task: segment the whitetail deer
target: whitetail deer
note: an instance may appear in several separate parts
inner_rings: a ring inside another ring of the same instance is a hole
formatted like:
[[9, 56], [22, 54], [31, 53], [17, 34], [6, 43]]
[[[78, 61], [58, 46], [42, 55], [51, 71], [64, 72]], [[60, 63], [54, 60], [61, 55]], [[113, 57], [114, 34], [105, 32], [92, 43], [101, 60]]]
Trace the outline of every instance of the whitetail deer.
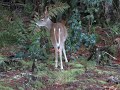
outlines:
[[68, 35], [67, 30], [65, 26], [66, 25], [64, 25], [61, 23], [54, 23], [51, 21], [47, 11], [47, 8], [45, 11], [45, 15], [44, 16], [41, 20], [36, 23], [39, 27], [44, 26], [49, 30], [50, 30], [50, 36], [52, 44], [55, 50], [55, 66], [57, 69], [58, 65], [58, 54], [60, 57], [60, 63], [61, 69], [63, 69], [62, 54], [62, 50], [65, 58], [65, 62], [68, 62], [66, 55], [65, 48], [64, 44]]

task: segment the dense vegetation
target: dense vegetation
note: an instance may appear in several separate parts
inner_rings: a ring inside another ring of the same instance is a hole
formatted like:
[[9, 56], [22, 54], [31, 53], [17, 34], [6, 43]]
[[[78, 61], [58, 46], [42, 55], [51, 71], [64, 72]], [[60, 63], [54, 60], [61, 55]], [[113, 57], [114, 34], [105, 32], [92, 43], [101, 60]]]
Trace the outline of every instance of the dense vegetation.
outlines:
[[[120, 0], [2, 0], [0, 3], [0, 80], [0, 90], [44, 90], [104, 90], [108, 90], [108, 88], [113, 88], [109, 90], [119, 90], [120, 88], [120, 44]], [[50, 36], [48, 31], [44, 27], [40, 28], [35, 25], [35, 22], [39, 20], [43, 14], [45, 9], [47, 5], [49, 17], [50, 15], [53, 22], [60, 22], [66, 25], [68, 32], [68, 37], [65, 44], [68, 60], [69, 58], [69, 63], [67, 64], [64, 63], [65, 70], [63, 71], [54, 68], [54, 50], [50, 40]], [[112, 76], [114, 79], [110, 80]]]

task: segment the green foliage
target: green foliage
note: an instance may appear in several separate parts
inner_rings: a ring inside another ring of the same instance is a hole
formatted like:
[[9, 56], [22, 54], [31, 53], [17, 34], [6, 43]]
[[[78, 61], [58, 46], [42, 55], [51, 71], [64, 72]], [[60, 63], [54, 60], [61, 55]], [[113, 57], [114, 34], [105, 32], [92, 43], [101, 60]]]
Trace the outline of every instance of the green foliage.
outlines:
[[84, 58], [86, 57], [80, 57], [80, 64], [83, 65], [84, 70], [85, 72], [90, 70], [95, 69], [96, 62], [94, 61], [88, 61]]
[[[45, 45], [48, 43], [42, 43], [44, 42], [43, 39], [47, 37], [45, 36], [48, 36], [48, 34], [45, 30], [37, 32], [34, 30], [37, 28], [35, 24], [35, 22], [31, 21], [31, 23], [29, 27], [30, 28], [26, 28], [22, 18], [16, 15], [13, 16], [14, 20], [15, 21], [10, 21], [10, 22], [5, 19], [10, 16], [12, 16], [8, 14], [10, 13], [8, 10], [4, 9], [2, 10], [3, 14], [0, 14], [1, 15], [0, 20], [0, 26], [1, 24], [0, 33], [1, 31], [0, 36], [0, 43], [1, 41], [0, 45], [2, 46], [14, 44], [20, 45], [22, 49], [27, 50], [28, 50], [28, 53], [27, 54], [22, 51], [24, 55], [21, 56], [28, 57], [30, 54], [31, 58], [44, 59], [46, 59], [44, 58], [48, 56], [47, 55], [45, 51], [46, 50], [46, 46], [48, 47], [51, 45]], [[37, 17], [34, 19], [37, 19], [38, 21]], [[19, 54], [18, 52], [17, 54]]]
[[0, 55], [0, 71], [6, 71], [8, 66], [7, 65], [4, 61], [5, 59], [6, 61], [6, 58]]
[[[17, 44], [23, 46], [20, 48], [24, 48], [24, 50], [30, 49], [29, 50], [29, 52], [27, 56], [30, 54], [31, 57], [34, 58], [41, 58], [39, 59], [43, 58], [42, 59], [46, 56], [44, 55], [43, 54], [44, 50], [45, 52], [46, 47], [43, 48], [41, 47], [40, 46], [39, 38], [41, 37], [42, 39], [43, 35], [45, 38], [45, 36], [44, 32], [40, 32], [38, 33], [34, 31], [36, 27], [33, 22], [32, 24], [31, 22], [31, 24], [30, 28], [25, 28], [25, 26], [22, 19], [16, 15], [14, 17], [15, 20], [14, 21], [10, 21], [10, 22], [5, 19], [10, 16], [10, 15], [6, 13], [11, 13], [5, 9], [2, 10], [3, 14], [0, 14], [0, 26], [1, 24], [0, 33], [0, 43], [1, 41], [0, 45], [2, 46], [14, 44]], [[34, 55], [38, 54], [37, 55], [37, 56]], [[26, 55], [21, 55], [24, 56]], [[24, 52], [23, 54], [25, 54]], [[41, 45], [42, 47], [42, 44]]]
[[10, 19], [11, 15], [11, 11], [10, 13], [7, 9], [5, 9], [2, 7], [0, 7], [1, 11], [0, 18], [0, 43], [1, 41], [0, 46], [4, 46], [9, 44], [13, 44], [16, 43], [17, 39], [16, 33], [15, 30], [15, 23], [14, 23], [10, 21], [11, 17]]
[[104, 85], [108, 83], [107, 82], [102, 80], [98, 80], [97, 82]]
[[[82, 2], [87, 6], [87, 10], [86, 8], [85, 13], [89, 13], [89, 15], [85, 16], [86, 19], [90, 21], [91, 25], [95, 22], [96, 22], [96, 18], [95, 20], [96, 16], [94, 15], [99, 13], [100, 14], [99, 12], [103, 12], [101, 8], [101, 3], [106, 2], [112, 4], [112, 0], [91, 0], [93, 1], [89, 0], [83, 0]], [[99, 19], [101, 19], [100, 17]], [[103, 23], [102, 21], [101, 23]]]
[[19, 90], [24, 90], [24, 88], [22, 87], [18, 87]]
[[31, 40], [32, 42], [30, 46], [29, 47], [29, 52], [30, 56], [32, 56], [34, 58], [41, 59], [45, 59], [43, 60], [47, 59], [49, 51], [47, 51], [48, 47], [49, 49], [51, 45], [50, 46], [50, 41], [47, 34], [48, 34], [48, 32], [44, 30], [42, 30], [39, 32], [34, 34]]
[[94, 7], [98, 6], [97, 7], [99, 6], [101, 2], [107, 2], [111, 4], [112, 4], [112, 1], [114, 0], [81, 0], [81, 2], [82, 2], [88, 6], [89, 8], [89, 6], [92, 7], [92, 6]]
[[15, 90], [13, 89], [12, 88], [1, 85], [0, 86], [0, 90]]
[[81, 33], [79, 39], [80, 37], [80, 41], [79, 45], [83, 43], [85, 43], [83, 44], [87, 47], [90, 46], [94, 46], [96, 42], [96, 38], [95, 34], [89, 34]]
[[74, 62], [69, 62], [69, 65], [71, 65], [75, 68], [80, 68], [78, 69], [83, 68], [85, 67], [80, 63], [73, 61]]
[[55, 78], [56, 76], [55, 82], [57, 83], [64, 84], [70, 82], [74, 82], [78, 80], [75, 78], [78, 74], [82, 74], [84, 72], [82, 70], [74, 69], [71, 70], [67, 71], [60, 72], [62, 71], [58, 72], [55, 72]]
[[[2, 8], [1, 10], [3, 14], [0, 14], [0, 33], [1, 31], [0, 36], [0, 41], [1, 41], [0, 45], [3, 46], [7, 44], [10, 44], [8, 45], [13, 44], [26, 44], [24, 43], [28, 42], [30, 35], [29, 30], [26, 29], [22, 19], [20, 19], [22, 18], [16, 15], [11, 15], [13, 14], [6, 9]], [[9, 20], [12, 19], [11, 18], [15, 20], [13, 21]]]
[[77, 4], [79, 0], [70, 0], [70, 4], [71, 8], [76, 8], [77, 6]]
[[80, 17], [80, 13], [79, 13], [78, 9], [73, 9], [72, 14], [68, 22], [70, 25], [71, 29], [76, 30], [81, 30], [82, 29]]
[[96, 38], [95, 34], [90, 34], [82, 33], [82, 26], [80, 18], [80, 14], [78, 10], [79, 9], [73, 9], [73, 13], [70, 18], [68, 22], [70, 26], [69, 35], [69, 37], [67, 43], [69, 45], [66, 45], [71, 47], [70, 49], [69, 47], [67, 48], [71, 50], [69, 51], [74, 51], [80, 48], [80, 46], [84, 44], [86, 47], [91, 46], [93, 46], [96, 42]]
[[[50, 39], [48, 38], [49, 36], [49, 32], [48, 32], [44, 29], [43, 28], [39, 29], [40, 28], [36, 27], [35, 23], [37, 23], [35, 22], [39, 20], [39, 18], [38, 13], [36, 13], [34, 20], [32, 20], [29, 27], [29, 31], [31, 31], [31, 34], [29, 38], [31, 42], [31, 43], [28, 47], [28, 51], [30, 56], [35, 59], [35, 58], [40, 59], [45, 59], [43, 60], [47, 59], [49, 51], [46, 50], [51, 47], [50, 43]], [[35, 31], [36, 30], [38, 31]]]
[[5, 82], [1, 81], [0, 82], [0, 90], [15, 90], [10, 87], [5, 85]]
[[33, 10], [33, 3], [29, 2], [27, 2], [24, 7], [24, 13], [28, 14], [32, 14]]
[[0, 46], [4, 46], [10, 44], [16, 43], [17, 40], [16, 37], [15, 37], [7, 32], [5, 31], [4, 31], [0, 33], [0, 42], [1, 40]]
[[23, 66], [27, 67], [31, 67], [33, 62], [31, 61], [26, 61], [22, 60], [21, 62]]
[[[70, 3], [71, 7], [73, 5], [75, 9], [76, 7], [81, 9], [79, 10], [81, 14], [82, 12], [83, 16], [82, 18], [83, 20], [83, 26], [84, 24], [86, 28], [86, 24], [87, 26], [89, 23], [90, 27], [91, 30], [91, 26], [94, 24], [92, 23], [99, 23], [103, 24], [102, 18], [98, 17], [101, 16], [102, 12], [103, 13], [102, 17], [103, 15], [103, 19], [105, 17], [104, 14], [103, 7], [104, 9], [103, 4], [103, 3], [107, 2], [108, 3], [111, 5], [112, 4], [112, 0], [91, 0], [93, 1], [89, 0], [79, 0], [81, 1], [75, 0], [71, 0], [71, 5]], [[79, 4], [79, 3], [81, 4], [77, 6], [75, 3]], [[105, 21], [104, 22], [105, 24]]]
[[99, 5], [101, 2], [105, 1], [111, 3], [112, 3], [112, 0], [81, 0], [82, 2], [88, 5], [95, 6], [95, 5]]
[[115, 37], [115, 35], [120, 35], [120, 23], [116, 23], [118, 24], [113, 24], [108, 26], [111, 27], [112, 33]]
[[[78, 44], [81, 31], [80, 31], [82, 28], [81, 24], [80, 15], [78, 11], [78, 9], [73, 9], [73, 12], [68, 22], [70, 26], [70, 30], [68, 30], [69, 32], [69, 36], [67, 42], [68, 45], [66, 46], [70, 46], [67, 48], [72, 50], [70, 51], [74, 51], [76, 48], [76, 47]], [[70, 49], [70, 47], [71, 47], [71, 48]]]
[[32, 85], [33, 88], [36, 89], [40, 89], [45, 87], [45, 86], [42, 82], [38, 81], [35, 81]]
[[55, 1], [55, 4], [53, 6], [52, 4], [48, 7], [49, 11], [48, 9], [49, 13], [49, 15], [52, 17], [57, 17], [55, 16], [60, 15], [64, 13], [69, 7], [70, 6], [66, 3], [63, 3], [59, 1]]
[[[29, 54], [30, 54], [31, 58], [37, 58], [37, 59], [45, 59], [45, 57], [47, 57], [47, 55], [45, 51], [46, 51], [46, 44], [44, 46], [41, 45], [42, 41], [41, 42], [39, 38], [40, 38], [40, 34], [39, 33], [34, 35], [32, 39], [34, 38], [34, 40], [33, 39], [31, 45], [29, 46]], [[38, 37], [36, 37], [37, 35]], [[36, 37], [36, 38], [35, 38]]]

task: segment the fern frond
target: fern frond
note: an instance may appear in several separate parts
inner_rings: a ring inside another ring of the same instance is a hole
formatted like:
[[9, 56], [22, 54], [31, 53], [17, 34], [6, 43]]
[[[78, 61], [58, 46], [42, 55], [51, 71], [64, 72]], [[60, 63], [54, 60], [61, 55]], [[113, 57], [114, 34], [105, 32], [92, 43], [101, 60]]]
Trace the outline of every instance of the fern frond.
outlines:
[[47, 7], [49, 7], [48, 11], [50, 16], [53, 17], [55, 17], [57, 15], [62, 14], [70, 7], [67, 3], [57, 2], [56, 1], [55, 5], [51, 5]]
[[7, 44], [12, 44], [16, 42], [17, 41], [15, 36], [8, 32], [4, 31], [5, 32], [1, 32], [0, 35], [0, 43], [1, 41], [0, 46], [3, 46]]

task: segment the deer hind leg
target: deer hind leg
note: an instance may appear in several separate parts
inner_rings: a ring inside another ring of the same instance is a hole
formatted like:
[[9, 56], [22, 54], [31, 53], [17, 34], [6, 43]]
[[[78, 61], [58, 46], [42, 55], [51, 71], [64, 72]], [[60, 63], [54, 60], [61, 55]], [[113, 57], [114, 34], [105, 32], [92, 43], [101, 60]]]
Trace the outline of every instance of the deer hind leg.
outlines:
[[60, 59], [61, 70], [63, 70], [63, 66], [62, 57], [62, 48], [64, 47], [60, 47], [59, 49], [59, 53]]
[[55, 68], [59, 67], [58, 66], [58, 50], [59, 49], [55, 48]]
[[65, 58], [65, 62], [68, 62], [66, 54], [64, 44], [63, 47], [63, 53]]

